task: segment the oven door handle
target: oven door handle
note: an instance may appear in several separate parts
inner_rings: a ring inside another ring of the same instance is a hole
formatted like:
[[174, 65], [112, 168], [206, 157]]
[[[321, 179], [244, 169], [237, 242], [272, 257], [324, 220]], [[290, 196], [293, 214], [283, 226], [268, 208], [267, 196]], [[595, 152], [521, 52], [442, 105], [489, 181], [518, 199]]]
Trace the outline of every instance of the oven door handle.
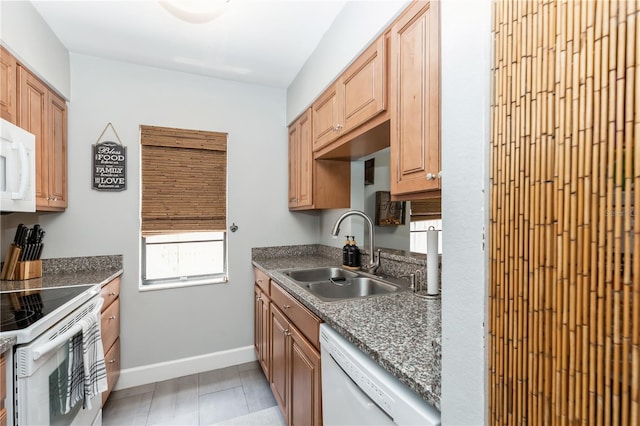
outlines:
[[[35, 361], [58, 347], [76, 334], [82, 331], [82, 323], [79, 321], [66, 331], [44, 344], [40, 346], [33, 348], [33, 360]], [[97, 315], [100, 313], [104, 300], [102, 297], [98, 297], [93, 310], [86, 315]]]

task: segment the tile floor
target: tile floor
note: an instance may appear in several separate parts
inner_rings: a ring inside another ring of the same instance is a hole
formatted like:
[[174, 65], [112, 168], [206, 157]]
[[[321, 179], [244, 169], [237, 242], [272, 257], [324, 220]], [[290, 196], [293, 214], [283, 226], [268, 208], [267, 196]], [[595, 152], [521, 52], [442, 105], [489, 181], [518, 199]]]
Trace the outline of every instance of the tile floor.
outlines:
[[284, 420], [269, 387], [268, 383], [258, 363], [253, 362], [179, 378], [112, 392], [103, 409], [103, 426], [148, 425], [252, 425], [263, 425], [284, 426]]

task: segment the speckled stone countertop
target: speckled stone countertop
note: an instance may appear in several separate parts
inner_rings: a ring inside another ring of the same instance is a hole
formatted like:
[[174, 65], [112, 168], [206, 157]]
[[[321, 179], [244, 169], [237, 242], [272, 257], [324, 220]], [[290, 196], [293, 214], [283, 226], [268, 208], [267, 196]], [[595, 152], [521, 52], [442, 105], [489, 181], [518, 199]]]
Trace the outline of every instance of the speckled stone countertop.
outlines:
[[253, 265], [261, 269], [324, 321], [358, 347], [384, 368], [424, 398], [428, 402], [440, 410], [441, 358], [441, 320], [440, 299], [424, 299], [415, 296], [409, 291], [363, 298], [326, 302], [317, 298], [297, 285], [281, 272], [286, 269], [331, 266], [340, 266], [334, 250], [327, 251], [315, 249], [311, 246], [292, 246], [277, 253], [253, 249], [252, 257]]
[[16, 337], [14, 336], [8, 337], [0, 336], [0, 354], [1, 354], [12, 348], [15, 345], [16, 341]]
[[18, 280], [14, 281], [0, 280], [0, 290], [9, 291], [68, 286], [94, 284], [104, 284], [112, 280], [123, 273], [122, 264], [122, 256], [95, 256], [93, 257], [46, 259], [43, 260], [43, 277], [26, 280]]

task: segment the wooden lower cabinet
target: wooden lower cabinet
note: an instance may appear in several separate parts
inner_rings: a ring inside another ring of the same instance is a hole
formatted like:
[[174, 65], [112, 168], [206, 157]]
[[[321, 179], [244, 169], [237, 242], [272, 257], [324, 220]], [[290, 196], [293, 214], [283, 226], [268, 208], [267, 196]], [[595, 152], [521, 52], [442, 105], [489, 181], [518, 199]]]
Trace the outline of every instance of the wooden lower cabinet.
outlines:
[[256, 284], [254, 287], [255, 298], [254, 305], [254, 346], [259, 363], [266, 377], [270, 379], [270, 332], [269, 328], [270, 312], [270, 300], [266, 293]]
[[[289, 426], [294, 425], [322, 425], [322, 406], [320, 364], [320, 352], [296, 326], [292, 319], [280, 310], [273, 300], [270, 311], [271, 325], [271, 390]], [[315, 316], [315, 327], [320, 328], [320, 319]], [[282, 292], [276, 284], [271, 286]], [[272, 291], [272, 295], [278, 294]]]
[[295, 327], [291, 326], [290, 331], [288, 348], [289, 362], [288, 380], [289, 384], [287, 398], [289, 409], [289, 425], [322, 425], [321, 397], [320, 354], [298, 331]]
[[271, 388], [275, 398], [282, 411], [288, 425], [322, 425], [321, 399], [320, 354], [294, 325], [273, 303], [271, 309], [271, 327], [272, 341]]
[[102, 286], [101, 292], [104, 302], [101, 313], [101, 327], [102, 339], [107, 375], [108, 389], [102, 395], [102, 405], [104, 406], [119, 377], [120, 371], [120, 341], [119, 337], [120, 325], [120, 302], [119, 298], [120, 290], [120, 277], [118, 277]]
[[[7, 373], [6, 368], [7, 368], [5, 355], [0, 353], [0, 426], [7, 426], [7, 411], [5, 407], [6, 391], [6, 381]], [[8, 403], [12, 403], [11, 401]]]
[[287, 357], [289, 341], [287, 334], [289, 331], [289, 323], [282, 313], [274, 306], [272, 306], [270, 317], [271, 345], [271, 381], [270, 385], [275, 398], [288, 424], [287, 385], [288, 355]]
[[[275, 282], [271, 281], [269, 297], [265, 294], [265, 290], [256, 284], [254, 288], [255, 300], [255, 333], [254, 342], [258, 359], [269, 381], [272, 392], [280, 408], [288, 426], [295, 425], [322, 425], [321, 396], [321, 370], [318, 334], [321, 320], [293, 298]], [[262, 352], [264, 347], [268, 347], [268, 354], [263, 357]], [[261, 276], [256, 268], [256, 277]], [[268, 342], [264, 342], [265, 336]]]

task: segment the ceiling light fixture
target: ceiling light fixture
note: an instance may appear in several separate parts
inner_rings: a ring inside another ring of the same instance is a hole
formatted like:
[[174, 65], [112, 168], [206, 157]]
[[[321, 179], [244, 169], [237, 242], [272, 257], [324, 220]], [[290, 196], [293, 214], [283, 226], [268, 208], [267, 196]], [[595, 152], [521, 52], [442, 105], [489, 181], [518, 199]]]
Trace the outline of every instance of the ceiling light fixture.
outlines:
[[227, 10], [227, 6], [230, 0], [160, 0], [159, 4], [173, 16], [185, 22], [196, 24], [201, 24], [209, 22], [220, 16]]

